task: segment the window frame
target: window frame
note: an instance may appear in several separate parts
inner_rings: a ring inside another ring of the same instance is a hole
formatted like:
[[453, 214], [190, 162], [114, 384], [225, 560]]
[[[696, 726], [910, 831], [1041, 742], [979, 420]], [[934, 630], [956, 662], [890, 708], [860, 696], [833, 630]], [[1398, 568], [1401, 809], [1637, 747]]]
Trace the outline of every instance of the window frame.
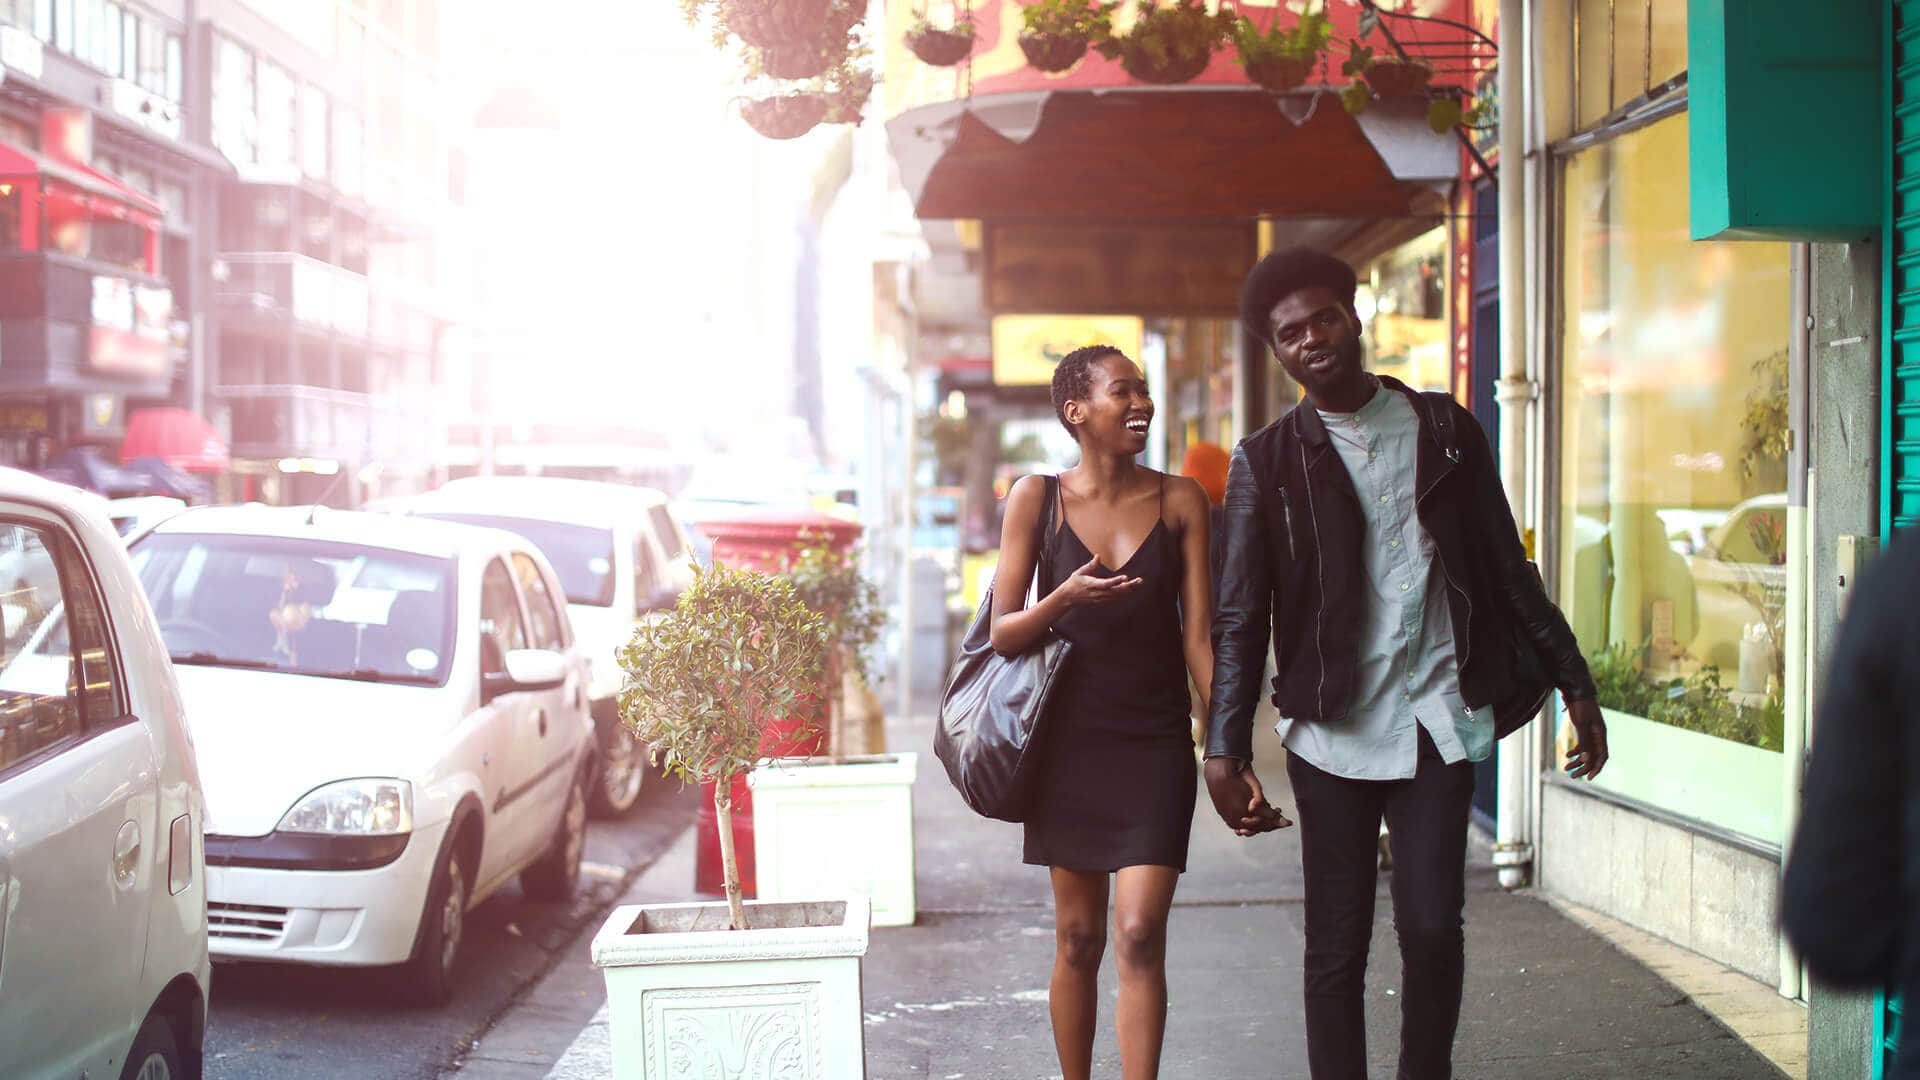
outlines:
[[499, 554], [489, 555], [480, 573], [477, 610], [479, 629], [479, 654], [478, 658], [482, 680], [489, 674], [505, 675], [504, 656], [513, 648], [501, 648], [502, 665], [499, 671], [489, 671], [486, 666], [486, 641], [488, 634], [484, 624], [489, 621], [487, 606], [487, 576], [497, 568], [504, 576], [513, 598], [513, 608], [522, 644], [518, 647], [526, 648], [525, 642], [529, 639], [526, 614], [520, 588], [511, 568]]
[[[543, 599], [553, 619], [554, 643], [551, 647], [544, 642], [535, 642], [530, 646], [563, 653], [570, 645], [569, 622], [561, 605], [556, 604], [553, 592], [553, 583], [549, 581], [546, 573], [529, 552], [516, 550], [509, 555], [510, 570], [524, 561], [538, 587], [539, 598]], [[537, 622], [533, 615], [536, 599], [533, 585], [521, 582], [516, 578], [522, 597], [522, 603], [527, 612], [529, 625]]]
[[[79, 732], [51, 742], [16, 761], [0, 766], [0, 784], [56, 759], [98, 737], [138, 721], [131, 708], [119, 634], [111, 605], [106, 602], [98, 571], [67, 515], [46, 507], [47, 518], [36, 517], [31, 511], [23, 513], [17, 504], [0, 504], [0, 527], [13, 526], [35, 530], [52, 543], [47, 547], [61, 591], [62, 619], [72, 603], [76, 591], [83, 590], [97, 606], [104, 634], [103, 653], [113, 681], [112, 700], [102, 716], [93, 717], [85, 707], [84, 692], [75, 681], [70, 683], [78, 697], [75, 706], [79, 719]], [[64, 544], [84, 573], [84, 581], [70, 582], [62, 571], [55, 547]], [[68, 680], [75, 680], [81, 663], [76, 643], [78, 637], [68, 629]]]

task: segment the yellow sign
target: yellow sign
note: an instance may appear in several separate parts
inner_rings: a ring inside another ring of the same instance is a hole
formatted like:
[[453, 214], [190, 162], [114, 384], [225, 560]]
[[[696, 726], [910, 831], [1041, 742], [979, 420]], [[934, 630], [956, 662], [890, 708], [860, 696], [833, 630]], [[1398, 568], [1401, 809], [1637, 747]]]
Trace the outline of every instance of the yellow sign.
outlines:
[[992, 355], [994, 382], [998, 385], [1050, 385], [1055, 365], [1072, 350], [1093, 344], [1114, 346], [1139, 364], [1144, 332], [1144, 320], [1137, 316], [1111, 315], [1001, 315], [992, 319]]

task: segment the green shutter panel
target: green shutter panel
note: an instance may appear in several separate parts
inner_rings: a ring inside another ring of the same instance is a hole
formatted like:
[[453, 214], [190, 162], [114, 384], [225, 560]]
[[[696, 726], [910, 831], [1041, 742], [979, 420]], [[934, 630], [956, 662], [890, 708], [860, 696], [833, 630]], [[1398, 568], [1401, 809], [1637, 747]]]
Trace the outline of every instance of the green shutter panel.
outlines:
[[1920, 0], [1889, 0], [1888, 114], [1889, 118], [1888, 192], [1883, 274], [1886, 353], [1883, 357], [1882, 416], [1882, 534], [1920, 521]]

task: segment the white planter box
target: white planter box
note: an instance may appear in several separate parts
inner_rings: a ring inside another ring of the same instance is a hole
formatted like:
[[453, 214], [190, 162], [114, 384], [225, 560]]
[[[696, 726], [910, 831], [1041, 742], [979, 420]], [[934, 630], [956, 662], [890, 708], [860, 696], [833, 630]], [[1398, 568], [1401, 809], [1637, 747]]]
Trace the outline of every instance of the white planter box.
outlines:
[[875, 927], [912, 925], [916, 918], [915, 868], [912, 789], [917, 771], [917, 754], [905, 753], [847, 759], [838, 765], [823, 759], [778, 759], [753, 770], [747, 779], [753, 791], [757, 893], [761, 899], [792, 900], [823, 896], [860, 895], [870, 899]]
[[863, 898], [802, 904], [748, 901], [749, 923], [761, 928], [731, 931], [725, 902], [617, 907], [592, 942], [592, 959], [605, 975], [616, 1080], [661, 1080], [684, 1077], [750, 1077], [771, 1080], [835, 1080], [865, 1077], [860, 967], [868, 942], [869, 907]]

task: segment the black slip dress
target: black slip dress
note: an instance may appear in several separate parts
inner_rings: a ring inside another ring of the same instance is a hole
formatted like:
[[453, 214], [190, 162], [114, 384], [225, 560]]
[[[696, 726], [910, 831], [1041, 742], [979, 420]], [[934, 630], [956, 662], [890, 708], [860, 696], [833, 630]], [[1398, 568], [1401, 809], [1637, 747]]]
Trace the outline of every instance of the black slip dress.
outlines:
[[[1168, 866], [1184, 872], [1198, 782], [1189, 719], [1190, 700], [1178, 607], [1182, 570], [1181, 552], [1164, 520], [1165, 475], [1161, 477], [1161, 518], [1123, 566], [1098, 573], [1142, 578], [1142, 585], [1127, 596], [1070, 610], [1054, 628], [1074, 644], [1073, 655], [1051, 697], [1042, 735], [1042, 765], [1034, 803], [1025, 822], [1024, 863], [1093, 872], [1111, 872], [1130, 865]], [[1044, 589], [1049, 592], [1094, 557], [1067, 521], [1062, 495]]]

